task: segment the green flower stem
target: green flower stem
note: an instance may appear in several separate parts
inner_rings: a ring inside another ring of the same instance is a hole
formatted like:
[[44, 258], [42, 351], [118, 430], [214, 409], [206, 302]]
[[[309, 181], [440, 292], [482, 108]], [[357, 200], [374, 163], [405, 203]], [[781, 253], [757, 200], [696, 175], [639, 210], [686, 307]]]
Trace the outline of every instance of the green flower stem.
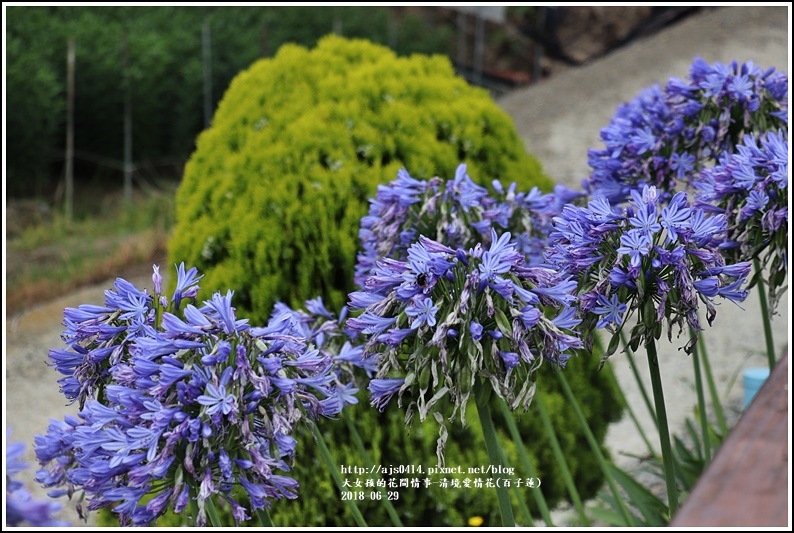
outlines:
[[[475, 384], [474, 392], [478, 414], [485, 442], [487, 454], [491, 463], [494, 467], [504, 466], [502, 463], [502, 457], [495, 430], [488, 405], [488, 399], [490, 396], [490, 383], [486, 381], [484, 385], [479, 377]], [[515, 521], [508, 490], [505, 486], [497, 487], [496, 488], [498, 503], [502, 520], [503, 527], [515, 527]]]
[[621, 330], [620, 335], [621, 343], [625, 346], [625, 351], [629, 359], [629, 365], [637, 383], [647, 408], [651, 416], [655, 426], [658, 428], [657, 414], [653, 407], [643, 381], [636, 366], [634, 354], [628, 346], [628, 343], [622, 330]]
[[[342, 416], [348, 427], [350, 434], [359, 453], [365, 464], [369, 465], [374, 464], [357, 430], [355, 423], [351, 418], [347, 410], [343, 409]], [[388, 514], [392, 522], [395, 527], [404, 527], [393, 505], [387, 496], [387, 489], [380, 485], [379, 490], [383, 497], [381, 501], [384, 505]], [[371, 473], [370, 477], [374, 480], [378, 477]]]
[[[533, 478], [538, 477], [536, 472], [530, 460], [526, 449], [512, 413], [506, 403], [500, 399], [499, 405], [508, 428], [508, 430], [515, 445], [525, 473], [528, 477]], [[533, 496], [537, 504], [542, 517], [548, 527], [553, 527], [548, 506], [542, 491], [538, 490], [533, 490]], [[530, 519], [528, 525], [533, 526], [535, 522]], [[523, 499], [519, 498], [520, 502]]]
[[274, 527], [268, 511], [266, 508], [262, 509], [255, 510], [260, 523], [260, 527]]
[[[521, 490], [518, 486], [513, 486], [514, 491], [519, 509], [526, 523], [526, 526], [532, 527], [534, 524], [531, 514]], [[507, 465], [509, 464], [506, 458], [504, 450], [500, 447], [500, 453], [502, 464]]]
[[[343, 481], [340, 473], [326, 445], [325, 441], [316, 424], [312, 424], [312, 430], [324, 461], [334, 480], [340, 492], [344, 491]], [[350, 500], [344, 500], [354, 519], [359, 527], [368, 527], [363, 517], [354, 502]]]
[[702, 335], [700, 335], [698, 341], [699, 350], [702, 357], [703, 368], [706, 378], [715, 413], [722, 435], [727, 435], [728, 431], [728, 427], [714, 381], [704, 340]]
[[524, 496], [521, 492], [522, 489], [516, 486], [513, 486], [514, 491], [519, 508], [524, 519], [527, 527], [534, 527], [534, 522], [532, 518], [531, 513], [526, 503]]
[[208, 517], [212, 527], [223, 527], [211, 496], [205, 500], [205, 508], [207, 512]]
[[774, 368], [776, 361], [773, 337], [771, 327], [771, 318], [769, 314], [768, 305], [762, 277], [760, 263], [758, 259], [754, 257], [753, 263], [759, 279], [758, 288], [758, 292], [761, 309], [762, 320], [766, 344], [767, 356], [771, 373]]
[[709, 464], [711, 460], [711, 443], [710, 441], [703, 386], [700, 364], [700, 353], [697, 344], [692, 354], [695, 376], [695, 380], [698, 402], [698, 408], [702, 435], [704, 446], [704, 453], [705, 463]]
[[187, 507], [185, 511], [188, 519], [192, 521], [192, 526], [195, 527], [197, 522], [199, 509], [198, 508], [197, 497], [197, 493], [194, 487], [189, 488], [189, 502]]
[[678, 509], [678, 499], [672, 450], [663, 391], [655, 340], [652, 339], [645, 344], [650, 370], [652, 387], [658, 421], [658, 425], [664, 472], [668, 496], [668, 503], [671, 519]]
[[543, 399], [541, 395], [536, 395], [534, 399], [537, 405], [538, 411], [543, 425], [549, 438], [553, 453], [557, 464], [560, 468], [561, 475], [570, 495], [575, 508], [583, 525], [590, 526], [590, 521], [585, 512], [583, 503], [576, 487], [563, 452], [560, 445]]
[[627, 527], [634, 527], [635, 523], [619, 491], [612, 472], [602, 451], [600, 446], [596, 440], [590, 429], [583, 412], [565, 377], [563, 372], [558, 370], [554, 373], [561, 385], [564, 393], [569, 402], [590, 446], [603, 473], [622, 515]]

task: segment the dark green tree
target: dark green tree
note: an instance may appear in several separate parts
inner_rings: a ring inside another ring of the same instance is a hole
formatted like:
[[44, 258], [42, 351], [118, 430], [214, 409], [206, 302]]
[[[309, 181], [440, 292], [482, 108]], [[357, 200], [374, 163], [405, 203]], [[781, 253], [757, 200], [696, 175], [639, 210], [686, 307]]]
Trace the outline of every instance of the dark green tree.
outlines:
[[[241, 6], [139, 6], [12, 6], [7, 9], [7, 70], [8, 192], [14, 197], [51, 191], [61, 178], [65, 141], [66, 57], [68, 39], [76, 40], [75, 147], [78, 179], [92, 179], [110, 187], [120, 187], [124, 153], [124, 123], [125, 95], [130, 95], [132, 118], [132, 158], [137, 170], [166, 165], [177, 175], [195, 147], [195, 139], [204, 127], [204, 68], [202, 49], [202, 29], [206, 25], [210, 35], [211, 106], [214, 110], [234, 77], [257, 59], [274, 53], [284, 42], [311, 46], [338, 27], [344, 34], [386, 44], [389, 32], [389, 9], [385, 7]], [[432, 28], [428, 22], [418, 19], [400, 26], [397, 42], [400, 53], [446, 51], [448, 32]]]
[[[61, 81], [65, 76], [67, 51], [65, 46], [57, 46], [52, 31], [52, 23], [49, 8], [24, 9], [17, 7], [8, 7], [6, 13], [6, 68], [5, 77], [6, 99], [6, 174], [7, 193], [10, 197], [43, 193], [51, 182], [51, 166], [58, 161], [56, 142], [60, 137], [65, 105], [65, 85]], [[60, 54], [56, 59], [56, 48]]]

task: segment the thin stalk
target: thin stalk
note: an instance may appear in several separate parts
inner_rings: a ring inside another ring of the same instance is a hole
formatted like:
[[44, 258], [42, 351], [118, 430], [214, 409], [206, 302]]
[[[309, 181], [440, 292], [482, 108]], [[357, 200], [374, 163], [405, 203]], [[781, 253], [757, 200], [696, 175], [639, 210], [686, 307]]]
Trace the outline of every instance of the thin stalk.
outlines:
[[222, 527], [221, 522], [213, 501], [211, 497], [208, 497], [204, 502], [208, 517], [212, 527]]
[[702, 358], [703, 367], [710, 393], [715, 413], [720, 429], [722, 435], [727, 435], [728, 431], [728, 428], [721, 403], [718, 395], [713, 377], [705, 343], [701, 334], [698, 340], [698, 345]]
[[[312, 424], [312, 430], [324, 461], [332, 476], [340, 492], [344, 491], [343, 481], [340, 473], [326, 445], [325, 440], [315, 424]], [[344, 500], [354, 519], [359, 527], [368, 527], [363, 517], [353, 501], [349, 500]]]
[[621, 329], [620, 334], [621, 343], [625, 346], [625, 351], [630, 360], [630, 367], [637, 383], [647, 408], [656, 427], [658, 428], [657, 414], [653, 407], [643, 381], [636, 366], [634, 363], [635, 358], [633, 353], [628, 346], [628, 342], [626, 341], [624, 332]]
[[536, 395], [534, 399], [537, 405], [538, 411], [543, 425], [549, 438], [553, 453], [560, 470], [561, 475], [570, 495], [575, 508], [583, 525], [590, 526], [590, 521], [585, 512], [583, 503], [576, 487], [571, 473], [552, 424], [541, 395]]
[[555, 371], [554, 373], [561, 385], [564, 393], [576, 416], [585, 434], [585, 436], [595, 456], [601, 470], [613, 495], [627, 527], [635, 527], [634, 521], [619, 491], [613, 475], [599, 445], [591, 431], [578, 401], [574, 395], [562, 371]]
[[268, 510], [263, 508], [256, 510], [256, 513], [260, 523], [260, 527], [274, 527], [268, 511]]
[[[518, 504], [519, 509], [524, 518], [527, 526], [532, 527], [534, 524], [531, 514], [519, 487], [514, 485], [514, 490]], [[508, 465], [508, 462], [505, 455], [504, 450], [500, 448], [502, 464]]]
[[[504, 401], [500, 400], [499, 405], [506, 423], [512, 439], [515, 444], [522, 466], [527, 477], [533, 478], [537, 478], [537, 473], [532, 464], [511, 411]], [[538, 490], [533, 490], [533, 496], [538, 506], [541, 516], [548, 527], [554, 527], [551, 520], [550, 511], [542, 491]], [[528, 525], [534, 525], [533, 521], [530, 521]]]
[[534, 521], [532, 518], [531, 513], [521, 492], [522, 489], [516, 486], [513, 487], [515, 493], [519, 508], [524, 519], [527, 527], [534, 527]]
[[698, 402], [698, 408], [700, 420], [702, 436], [704, 445], [704, 450], [705, 464], [709, 464], [711, 460], [711, 446], [708, 428], [708, 421], [706, 415], [706, 410], [701, 372], [700, 363], [700, 356], [697, 344], [692, 354], [692, 358], [694, 367], [695, 380]]
[[[376, 464], [371, 459], [369, 454], [358, 432], [354, 421], [351, 419], [347, 410], [343, 409], [342, 416], [346, 423], [350, 433], [361, 457], [364, 460], [364, 464], [371, 465]], [[394, 526], [399, 527], [404, 527], [393, 505], [389, 499], [386, 488], [380, 485], [379, 490], [383, 497], [381, 501], [385, 506], [387, 512]], [[377, 476], [371, 474], [373, 481]]]
[[197, 496], [196, 492], [192, 487], [189, 491], [189, 502], [186, 511], [186, 515], [189, 520], [192, 521], [192, 527], [196, 527], [196, 523], [198, 519], [199, 509], [198, 510]]
[[658, 424], [665, 479], [668, 496], [668, 502], [670, 518], [674, 515], [678, 508], [678, 496], [676, 487], [673, 457], [662, 384], [657, 354], [654, 340], [652, 339], [645, 344], [650, 370], [652, 387], [658, 420]]
[[774, 369], [776, 361], [773, 338], [766, 294], [764, 287], [763, 279], [761, 275], [761, 267], [758, 258], [753, 258], [753, 264], [759, 278], [758, 289], [759, 298], [761, 309], [761, 313], [766, 344], [767, 356], [769, 364], [770, 372]]
[[[490, 384], [486, 381], [484, 385], [478, 377], [474, 390], [476, 401], [475, 401], [486, 447], [490, 462], [495, 467], [503, 466], [502, 461], [501, 453], [492, 419], [488, 405], [488, 398], [490, 395]], [[515, 521], [507, 487], [497, 485], [496, 490], [498, 503], [502, 520], [503, 527], [515, 527]]]

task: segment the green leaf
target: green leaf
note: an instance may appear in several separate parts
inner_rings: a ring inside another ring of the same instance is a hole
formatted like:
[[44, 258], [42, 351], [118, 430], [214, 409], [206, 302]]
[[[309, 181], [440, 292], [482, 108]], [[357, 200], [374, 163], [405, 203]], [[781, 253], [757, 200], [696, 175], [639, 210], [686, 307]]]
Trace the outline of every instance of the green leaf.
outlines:
[[[596, 519], [602, 520], [615, 527], [636, 527], [642, 523], [640, 517], [629, 511], [628, 516], [624, 515], [617, 501], [612, 493], [603, 491], [599, 493], [597, 498], [600, 503], [608, 505], [608, 509], [601, 507], [592, 508], [591, 512]], [[630, 524], [626, 521], [630, 519]]]
[[609, 526], [616, 527], [626, 527], [625, 521], [619, 513], [611, 509], [607, 509], [600, 507], [594, 507], [590, 509], [591, 515], [597, 520], [605, 523]]
[[665, 503], [623, 470], [613, 464], [609, 466], [616, 481], [624, 490], [627, 494], [630, 505], [634, 506], [643, 516], [645, 526], [656, 527], [666, 526], [669, 519], [669, 509]]
[[502, 333], [507, 336], [512, 336], [512, 329], [509, 321], [503, 311], [499, 308], [495, 308], [495, 312], [494, 317], [499, 328]]
[[605, 358], [610, 356], [614, 354], [620, 342], [620, 337], [617, 333], [613, 335], [610, 341], [607, 349], [604, 355]]

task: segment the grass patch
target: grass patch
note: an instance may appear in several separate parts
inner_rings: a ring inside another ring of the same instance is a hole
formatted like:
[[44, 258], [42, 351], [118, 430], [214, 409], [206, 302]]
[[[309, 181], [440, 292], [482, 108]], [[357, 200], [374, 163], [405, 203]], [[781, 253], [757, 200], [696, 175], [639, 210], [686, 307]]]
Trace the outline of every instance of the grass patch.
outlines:
[[170, 231], [174, 221], [174, 192], [170, 190], [140, 195], [127, 203], [118, 195], [97, 196], [93, 207], [83, 204], [83, 213], [72, 222], [67, 222], [61, 214], [55, 214], [47, 220], [28, 226], [7, 242], [6, 281], [6, 309], [9, 314], [17, 313], [29, 307], [62, 295], [79, 287], [119, 276], [131, 267], [145, 263], [161, 262], [167, 254], [166, 249]]
[[170, 188], [163, 191], [156, 191], [138, 195], [129, 202], [125, 202], [119, 193], [102, 194], [98, 193], [79, 203], [80, 208], [70, 223], [59, 211], [54, 211], [47, 219], [31, 225], [18, 224], [24, 228], [8, 241], [8, 251], [20, 252], [31, 251], [53, 245], [74, 244], [95, 239], [101, 240], [108, 237], [129, 235], [134, 233], [152, 230], [167, 231], [173, 226], [175, 214], [175, 188]]

